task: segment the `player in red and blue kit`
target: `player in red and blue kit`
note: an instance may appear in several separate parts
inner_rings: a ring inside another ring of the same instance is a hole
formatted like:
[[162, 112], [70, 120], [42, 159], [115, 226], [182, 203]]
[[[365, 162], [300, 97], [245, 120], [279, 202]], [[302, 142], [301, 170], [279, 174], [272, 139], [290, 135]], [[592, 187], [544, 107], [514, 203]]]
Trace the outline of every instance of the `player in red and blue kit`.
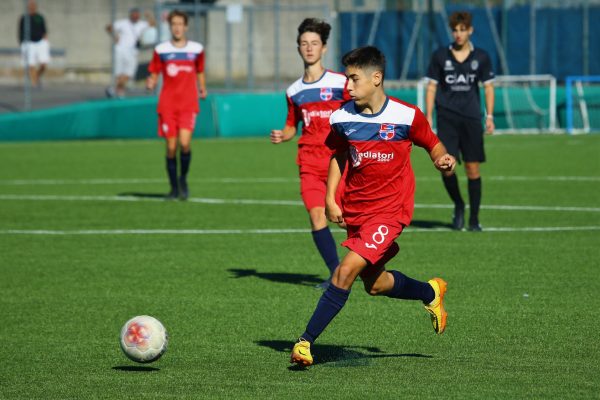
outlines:
[[[383, 89], [385, 57], [377, 48], [369, 46], [356, 49], [346, 54], [342, 59], [348, 79], [348, 89], [353, 101], [347, 103], [330, 117], [331, 131], [326, 143], [336, 152], [331, 159], [328, 174], [326, 202], [326, 214], [329, 221], [347, 224], [347, 240], [342, 243], [349, 251], [334, 272], [331, 283], [321, 297], [305, 331], [292, 349], [291, 362], [303, 366], [311, 365], [313, 361], [310, 347], [346, 303], [353, 283], [360, 275], [367, 293], [399, 299], [421, 300], [430, 314], [435, 333], [441, 334], [445, 330], [447, 314], [442, 306], [447, 283], [438, 277], [425, 282], [410, 278], [398, 271], [386, 271], [385, 266], [400, 250], [395, 240], [411, 221], [414, 205], [415, 180], [410, 161], [410, 154], [413, 144], [424, 148], [429, 154], [436, 168], [441, 171], [453, 170], [456, 162], [432, 131], [423, 113], [415, 106], [387, 96]], [[334, 199], [346, 162], [348, 166], [341, 208]]]
[[[286, 92], [288, 111], [285, 127], [281, 130], [272, 130], [271, 135], [271, 143], [278, 144], [290, 140], [296, 135], [298, 122], [303, 121], [302, 134], [298, 142], [297, 163], [299, 167], [301, 196], [310, 217], [313, 240], [331, 274], [339, 263], [336, 244], [327, 223], [325, 215], [325, 201], [327, 172], [332, 152], [324, 143], [330, 130], [329, 116], [350, 98], [346, 88], [346, 76], [327, 70], [322, 66], [322, 58], [327, 49], [326, 45], [331, 26], [325, 22], [314, 18], [307, 18], [299, 25], [297, 39], [298, 51], [304, 63], [304, 75], [291, 85]], [[321, 288], [327, 288], [328, 280], [317, 286]]]
[[[159, 125], [158, 134], [166, 139], [167, 150], [166, 165], [171, 189], [166, 199], [187, 199], [189, 195], [187, 177], [191, 160], [191, 140], [199, 110], [198, 97], [205, 99], [207, 94], [204, 71], [204, 49], [201, 43], [187, 40], [186, 35], [188, 27], [188, 16], [183, 12], [173, 9], [168, 17], [172, 37], [170, 41], [161, 43], [155, 47], [154, 54], [148, 69], [150, 73], [146, 85], [149, 90], [153, 90], [156, 86], [159, 74], [163, 75], [163, 84], [158, 103], [158, 120]], [[180, 149], [180, 174], [178, 179], [176, 158], [178, 145]]]

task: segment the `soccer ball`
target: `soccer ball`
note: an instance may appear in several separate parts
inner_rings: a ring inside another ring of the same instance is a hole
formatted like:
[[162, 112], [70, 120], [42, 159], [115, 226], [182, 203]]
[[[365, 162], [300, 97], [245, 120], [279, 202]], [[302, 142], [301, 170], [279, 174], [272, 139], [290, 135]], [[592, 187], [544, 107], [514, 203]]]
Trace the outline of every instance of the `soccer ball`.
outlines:
[[134, 317], [125, 323], [121, 330], [120, 339], [121, 348], [127, 357], [135, 362], [144, 363], [149, 363], [158, 360], [167, 349], [168, 337], [166, 330], [160, 321], [153, 317], [145, 315]]

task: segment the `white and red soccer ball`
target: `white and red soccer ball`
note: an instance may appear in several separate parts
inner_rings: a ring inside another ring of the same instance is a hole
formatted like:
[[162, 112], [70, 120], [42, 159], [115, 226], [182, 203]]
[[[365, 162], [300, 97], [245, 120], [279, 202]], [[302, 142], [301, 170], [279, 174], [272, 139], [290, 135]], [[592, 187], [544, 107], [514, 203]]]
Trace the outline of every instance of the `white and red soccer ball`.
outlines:
[[167, 349], [168, 339], [167, 331], [160, 321], [153, 317], [145, 315], [141, 315], [128, 320], [121, 329], [120, 340], [120, 344], [123, 351], [128, 358], [136, 362], [143, 363], [149, 363], [158, 360]]

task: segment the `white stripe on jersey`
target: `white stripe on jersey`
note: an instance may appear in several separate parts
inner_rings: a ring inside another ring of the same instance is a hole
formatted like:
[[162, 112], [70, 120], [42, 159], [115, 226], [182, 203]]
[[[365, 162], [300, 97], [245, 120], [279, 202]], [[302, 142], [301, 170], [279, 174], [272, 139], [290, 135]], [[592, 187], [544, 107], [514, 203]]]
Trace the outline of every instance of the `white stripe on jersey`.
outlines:
[[353, 109], [353, 102], [349, 103], [333, 113], [330, 117], [330, 124], [349, 122], [370, 123], [382, 124], [386, 123], [411, 126], [416, 113], [415, 109], [398, 102], [388, 97], [388, 103], [384, 110], [377, 116], [371, 117], [348, 111], [347, 109]]
[[345, 87], [347, 79], [345, 75], [327, 70], [326, 71], [319, 81], [309, 83], [305, 83], [301, 77], [286, 89], [286, 95], [291, 98], [298, 93], [306, 89], [323, 88], [338, 88], [342, 89]]
[[155, 51], [159, 54], [166, 53], [177, 53], [181, 52], [188, 53], [194, 53], [198, 54], [203, 52], [203, 46], [201, 43], [193, 41], [188, 41], [184, 47], [180, 48], [173, 45], [171, 41], [166, 41], [159, 44], [155, 47]]

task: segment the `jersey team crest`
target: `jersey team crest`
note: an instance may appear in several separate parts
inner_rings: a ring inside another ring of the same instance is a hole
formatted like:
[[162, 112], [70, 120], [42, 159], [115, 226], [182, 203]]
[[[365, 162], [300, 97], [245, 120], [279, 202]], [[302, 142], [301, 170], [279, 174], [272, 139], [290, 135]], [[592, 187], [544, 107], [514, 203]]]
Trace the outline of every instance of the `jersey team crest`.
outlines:
[[332, 99], [333, 97], [333, 92], [332, 88], [324, 87], [322, 88], [320, 88], [320, 96], [321, 100], [326, 101], [328, 101]]
[[394, 138], [395, 134], [395, 125], [393, 124], [381, 124], [380, 126], [379, 135], [381, 139], [386, 140], [390, 140]]

